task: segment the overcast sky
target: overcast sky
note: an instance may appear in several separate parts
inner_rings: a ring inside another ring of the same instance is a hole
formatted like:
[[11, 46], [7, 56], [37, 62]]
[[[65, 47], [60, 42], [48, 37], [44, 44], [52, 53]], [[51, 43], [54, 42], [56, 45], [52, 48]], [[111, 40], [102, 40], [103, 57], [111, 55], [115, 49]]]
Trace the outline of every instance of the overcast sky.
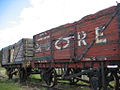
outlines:
[[83, 17], [87, 15], [92, 14], [99, 11], [100, 10], [116, 5], [116, 1], [120, 2], [120, 0], [0, 0], [0, 49], [7, 46], [15, 43], [22, 38], [32, 38], [33, 36], [34, 35], [39, 33], [50, 29], [67, 23], [71, 23], [79, 20]]

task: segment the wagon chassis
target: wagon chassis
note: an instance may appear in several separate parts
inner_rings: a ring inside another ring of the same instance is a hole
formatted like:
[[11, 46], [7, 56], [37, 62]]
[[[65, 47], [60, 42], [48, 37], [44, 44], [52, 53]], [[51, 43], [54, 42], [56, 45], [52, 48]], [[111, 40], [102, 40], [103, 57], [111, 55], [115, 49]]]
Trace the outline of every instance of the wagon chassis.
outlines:
[[14, 64], [10, 64], [2, 65], [2, 68], [3, 66], [6, 70], [6, 73], [8, 77], [8, 79], [12, 79], [13, 77], [13, 75], [17, 75], [20, 79], [20, 82], [25, 82], [30, 74], [31, 70], [31, 67], [23, 67], [24, 64], [22, 63], [19, 64], [15, 63]]
[[[119, 61], [118, 61], [112, 60], [114, 61], [94, 61], [92, 62], [88, 61], [76, 62], [78, 63], [72, 62], [54, 62], [50, 63], [52, 62], [47, 63], [35, 62], [31, 62], [31, 66], [32, 65], [39, 70], [46, 70], [47, 73], [47, 70], [53, 71], [54, 69], [55, 75], [54, 74], [53, 78], [56, 79], [60, 77], [63, 80], [68, 80], [72, 83], [70, 84], [75, 84], [79, 81], [86, 82], [84, 83], [89, 83], [91, 87], [95, 90], [103, 88], [105, 90], [108, 88], [112, 88], [112, 89], [114, 88], [116, 90], [120, 88], [119, 85], [120, 87], [120, 65]], [[58, 71], [55, 69], [62, 69], [60, 70], [64, 69], [63, 73], [62, 74], [56, 73]], [[90, 79], [86, 80], [81, 78], [81, 76], [86, 76]], [[114, 86], [110, 85], [111, 84], [108, 84], [112, 82], [114, 82]], [[57, 84], [55, 83], [57, 82], [56, 80], [54, 84], [52, 82], [52, 85]], [[49, 74], [44, 76], [46, 77], [45, 78], [49, 76]], [[49, 77], [48, 79], [45, 81], [49, 81]], [[117, 65], [118, 65], [117, 67], [113, 67]], [[72, 70], [77, 70], [76, 72]], [[39, 72], [42, 73], [42, 72], [43, 71]], [[72, 73], [70, 72], [73, 71]], [[48, 85], [50, 85], [49, 83]]]
[[[34, 69], [36, 69], [39, 71], [33, 70], [29, 67], [23, 67], [22, 64], [13, 64], [3, 65], [3, 67], [5, 67], [7, 71], [9, 79], [12, 79], [12, 76], [17, 73], [15, 70], [19, 70], [19, 75], [21, 83], [22, 82], [26, 81], [26, 80], [30, 74], [34, 73], [35, 74], [40, 74], [42, 78], [42, 80], [44, 80], [49, 87], [51, 87], [57, 84], [58, 80], [66, 80], [70, 81], [70, 84], [77, 84], [77, 82], [81, 81], [87, 83], [88, 85], [89, 86], [95, 90], [97, 90], [103, 88], [103, 90], [106, 90], [109, 86], [109, 88], [117, 90], [120, 89], [120, 65], [119, 61], [116, 61], [114, 60], [109, 62], [107, 61], [92, 61], [94, 62], [87, 61], [77, 62], [75, 67], [75, 62], [62, 62], [42, 63], [37, 61], [31, 61], [31, 65], [33, 65]], [[87, 76], [88, 78], [88, 80], [81, 78], [83, 76]], [[109, 67], [106, 66], [115, 66], [117, 63], [118, 67], [113, 67], [115, 68]], [[110, 85], [111, 82], [113, 82], [115, 83], [114, 86]], [[58, 68], [59, 70], [63, 70], [63, 72], [61, 73], [58, 72]], [[74, 68], [73, 66], [74, 64]], [[77, 71], [74, 71], [75, 70]]]

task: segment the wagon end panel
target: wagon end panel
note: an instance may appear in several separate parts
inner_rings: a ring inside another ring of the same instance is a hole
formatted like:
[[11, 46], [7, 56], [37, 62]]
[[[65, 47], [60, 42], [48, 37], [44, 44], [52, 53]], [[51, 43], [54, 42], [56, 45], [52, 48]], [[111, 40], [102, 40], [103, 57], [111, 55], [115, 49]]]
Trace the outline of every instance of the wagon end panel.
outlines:
[[32, 60], [33, 56], [33, 39], [30, 39], [26, 38], [21, 40], [23, 40], [23, 49], [24, 61], [28, 61]]
[[9, 46], [2, 49], [2, 65], [8, 64], [8, 63], [12, 62], [12, 60], [13, 56], [9, 53], [13, 52], [10, 50], [10, 47], [13, 47], [11, 46]]

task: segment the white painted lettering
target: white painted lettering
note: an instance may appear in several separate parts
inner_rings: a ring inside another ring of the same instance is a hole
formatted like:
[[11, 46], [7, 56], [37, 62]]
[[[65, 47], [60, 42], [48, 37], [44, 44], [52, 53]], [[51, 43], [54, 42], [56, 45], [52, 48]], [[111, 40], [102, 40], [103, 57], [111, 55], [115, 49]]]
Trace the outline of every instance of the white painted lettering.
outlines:
[[87, 45], [87, 42], [85, 41], [87, 34], [83, 31], [79, 32], [78, 33], [78, 46], [82, 46], [82, 44], [85, 45]]
[[[70, 39], [75, 37], [74, 36], [70, 37], [62, 38], [62, 37], [58, 39], [55, 43], [55, 44], [56, 49], [60, 49], [58, 50], [63, 49], [68, 47], [70, 43]], [[63, 47], [61, 44], [61, 46], [57, 44], [61, 41], [63, 42], [64, 40], [66, 43]]]
[[99, 37], [103, 36], [104, 35], [102, 31], [102, 34], [101, 31], [104, 27], [103, 28], [99, 27], [97, 27], [95, 28], [96, 38], [96, 43], [106, 43], [108, 41], [105, 39], [100, 39]]

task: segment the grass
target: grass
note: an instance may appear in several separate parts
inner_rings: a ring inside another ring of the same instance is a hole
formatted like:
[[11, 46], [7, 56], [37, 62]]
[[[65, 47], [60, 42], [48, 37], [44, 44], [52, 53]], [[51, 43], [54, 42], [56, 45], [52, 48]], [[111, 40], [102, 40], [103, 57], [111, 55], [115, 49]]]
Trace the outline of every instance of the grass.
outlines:
[[6, 78], [3, 78], [3, 80], [1, 77], [0, 82], [0, 90], [24, 90], [22, 89], [21, 89], [19, 84], [9, 80], [7, 80], [7, 77], [6, 77], [5, 72], [6, 70], [5, 69], [0, 67], [0, 74], [1, 76], [5, 76]]
[[19, 84], [15, 83], [11, 81], [0, 81], [0, 90], [21, 90], [23, 89], [19, 88]]
[[3, 70], [5, 70], [5, 68], [0, 67], [0, 71]]
[[31, 77], [30, 78], [38, 79], [42, 78], [40, 76], [40, 74], [33, 74], [29, 76]]

